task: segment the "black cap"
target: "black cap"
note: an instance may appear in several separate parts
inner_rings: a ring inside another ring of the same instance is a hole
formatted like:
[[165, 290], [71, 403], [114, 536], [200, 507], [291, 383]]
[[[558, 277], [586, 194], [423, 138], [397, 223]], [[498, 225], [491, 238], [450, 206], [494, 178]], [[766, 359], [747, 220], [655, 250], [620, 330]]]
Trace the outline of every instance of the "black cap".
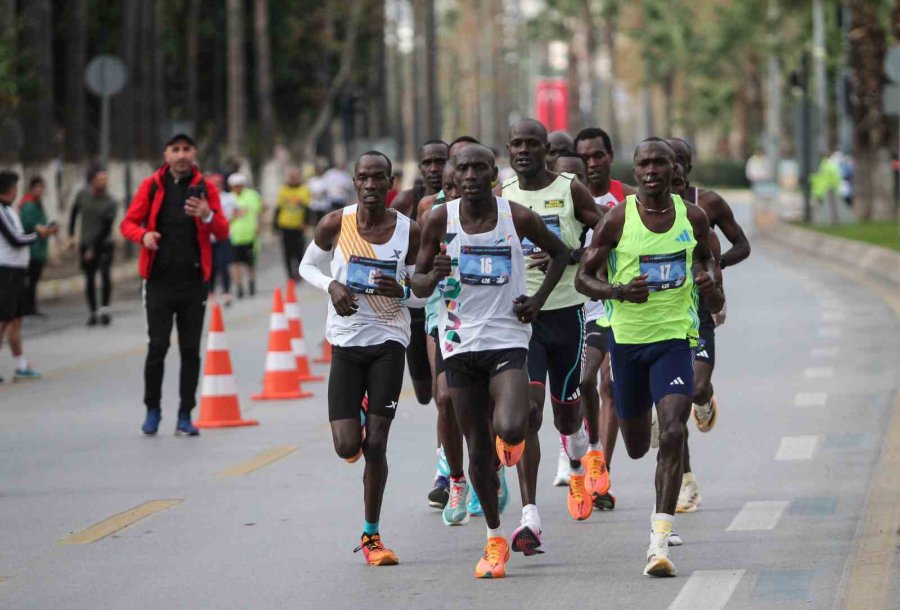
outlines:
[[196, 147], [196, 144], [193, 138], [187, 134], [182, 132], [174, 135], [165, 143], [165, 149], [172, 145], [177, 141], [182, 140], [188, 142], [192, 147]]

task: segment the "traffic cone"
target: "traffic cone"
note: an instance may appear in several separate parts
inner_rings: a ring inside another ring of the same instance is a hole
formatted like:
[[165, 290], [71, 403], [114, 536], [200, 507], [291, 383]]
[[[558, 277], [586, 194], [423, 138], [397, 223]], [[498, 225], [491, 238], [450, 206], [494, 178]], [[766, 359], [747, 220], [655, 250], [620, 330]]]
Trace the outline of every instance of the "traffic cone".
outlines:
[[294, 282], [290, 280], [287, 283], [286, 293], [285, 312], [290, 330], [292, 350], [295, 356], [298, 372], [298, 379], [301, 383], [322, 381], [324, 377], [311, 373], [306, 347], [299, 305], [296, 298]]
[[312, 393], [303, 391], [297, 378], [296, 359], [291, 348], [289, 326], [285, 315], [281, 290], [276, 288], [273, 297], [273, 308], [270, 320], [270, 327], [268, 351], [266, 361], [262, 392], [253, 396], [253, 400], [290, 399], [311, 397]]
[[314, 359], [313, 362], [319, 364], [330, 364], [332, 361], [332, 346], [327, 339], [323, 339], [321, 343], [322, 351], [322, 355], [319, 357]]
[[258, 421], [242, 419], [220, 305], [214, 302], [207, 340], [207, 352], [201, 390], [200, 415], [195, 425], [200, 428], [215, 428], [258, 425]]

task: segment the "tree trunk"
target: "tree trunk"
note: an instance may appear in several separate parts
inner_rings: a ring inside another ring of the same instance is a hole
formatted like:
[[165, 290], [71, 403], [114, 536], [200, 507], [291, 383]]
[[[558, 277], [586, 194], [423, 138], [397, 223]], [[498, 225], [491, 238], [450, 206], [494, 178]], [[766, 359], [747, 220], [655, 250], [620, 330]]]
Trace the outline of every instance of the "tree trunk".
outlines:
[[201, 0], [189, 0], [187, 15], [186, 42], [187, 99], [186, 106], [188, 119], [192, 123], [195, 134], [199, 126], [199, 48], [200, 44], [199, 37], [199, 24], [201, 17]]
[[22, 16], [23, 28], [19, 47], [27, 56], [28, 73], [21, 100], [21, 117], [22, 125], [26, 125], [28, 133], [23, 142], [22, 153], [22, 161], [26, 163], [48, 161], [54, 156], [54, 108], [53, 21], [51, 0], [31, 0], [23, 3]]
[[3, 67], [0, 76], [6, 83], [4, 93], [0, 99], [0, 162], [7, 163], [17, 162], [23, 138], [17, 117], [16, 97], [18, 96], [16, 70], [14, 59], [17, 55], [18, 46], [16, 38], [16, 0], [3, 0], [0, 4], [0, 53], [2, 53]]
[[87, 36], [86, 26], [87, 0], [71, 0], [63, 4], [66, 14], [64, 18], [67, 31], [65, 65], [66, 70], [65, 79], [65, 160], [73, 162], [81, 162], [86, 154], [85, 133], [87, 123], [84, 78]]
[[261, 142], [260, 150], [262, 159], [268, 159], [272, 154], [274, 149], [276, 128], [276, 120], [274, 108], [269, 23], [268, 0], [254, 0], [254, 16], [256, 55], [257, 98], [258, 100]]
[[244, 158], [246, 152], [245, 137], [246, 125], [245, 92], [244, 17], [243, 0], [226, 0], [227, 36], [227, 59], [228, 65], [227, 88], [227, 148], [229, 156], [236, 159]]
[[153, 128], [149, 135], [148, 142], [157, 156], [161, 150], [164, 138], [168, 138], [171, 130], [169, 114], [166, 104], [167, 85], [165, 75], [166, 62], [165, 45], [163, 34], [164, 28], [165, 6], [164, 2], [148, 3], [153, 5], [152, 31], [151, 46], [148, 54], [153, 57], [151, 85], [152, 89], [152, 98], [153, 115], [155, 119]]
[[138, 58], [139, 41], [140, 0], [119, 0], [120, 26], [119, 53], [129, 72], [129, 81], [123, 92], [112, 99], [111, 135], [112, 153], [116, 158], [133, 159], [135, 152], [135, 143], [143, 126], [134, 123], [135, 107], [140, 94], [141, 76]]
[[884, 173], [879, 171], [880, 153], [887, 147], [888, 135], [882, 103], [882, 90], [884, 85], [883, 64], [886, 51], [885, 31], [880, 25], [876, 7], [866, 0], [852, 0], [848, 2], [852, 21], [848, 35], [850, 69], [850, 109], [854, 124], [855, 183], [854, 210], [861, 220], [891, 218], [890, 180], [884, 180]]
[[609, 111], [609, 123], [603, 127], [611, 137], [614, 147], [622, 145], [618, 114], [615, 95], [615, 88], [618, 81], [616, 50], [616, 39], [619, 11], [619, 0], [606, 0], [603, 30], [603, 41], [609, 62], [609, 78], [605, 88], [606, 101]]

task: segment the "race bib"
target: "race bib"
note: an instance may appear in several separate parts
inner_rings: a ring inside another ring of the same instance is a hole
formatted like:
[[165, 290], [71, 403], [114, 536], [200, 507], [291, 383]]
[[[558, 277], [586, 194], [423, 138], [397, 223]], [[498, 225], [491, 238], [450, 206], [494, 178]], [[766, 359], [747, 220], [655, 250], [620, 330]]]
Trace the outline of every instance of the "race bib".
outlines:
[[386, 261], [352, 255], [349, 261], [347, 276], [347, 285], [352, 292], [371, 295], [377, 291], [375, 280], [378, 270], [383, 275], [396, 278], [397, 270], [397, 261]]
[[684, 284], [686, 277], [686, 251], [681, 251], [676, 253], [659, 255], [641, 255], [639, 259], [640, 267], [640, 274], [647, 274], [647, 281], [650, 292], [661, 291], [680, 287]]
[[498, 247], [462, 246], [459, 259], [460, 279], [462, 283], [474, 285], [505, 285], [510, 281], [511, 273], [511, 250], [510, 246]]
[[[561, 227], [559, 217], [558, 215], [543, 215], [541, 217], [544, 222], [551, 232], [561, 239]], [[522, 240], [522, 247], [524, 255], [528, 255], [534, 252], [540, 252], [541, 250], [534, 245], [527, 237]]]

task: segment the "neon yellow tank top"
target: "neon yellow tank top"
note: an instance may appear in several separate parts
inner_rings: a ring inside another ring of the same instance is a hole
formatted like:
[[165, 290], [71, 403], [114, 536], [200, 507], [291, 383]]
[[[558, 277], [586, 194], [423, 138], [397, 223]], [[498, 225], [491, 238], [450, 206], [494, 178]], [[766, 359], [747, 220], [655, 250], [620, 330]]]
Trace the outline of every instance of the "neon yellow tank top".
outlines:
[[698, 335], [697, 294], [691, 270], [696, 243], [693, 227], [688, 219], [686, 205], [678, 195], [672, 194], [672, 199], [675, 209], [675, 220], [671, 228], [664, 233], [653, 233], [643, 224], [634, 195], [626, 197], [625, 221], [621, 238], [617, 246], [610, 253], [608, 263], [608, 276], [610, 283], [626, 284], [641, 274], [647, 274], [651, 292], [646, 303], [634, 303], [612, 300], [606, 301], [606, 310], [617, 344], [644, 344], [674, 339], [687, 339], [695, 346]]
[[[542, 217], [550, 230], [558, 236], [571, 249], [579, 248], [584, 226], [575, 216], [571, 187], [574, 176], [563, 172], [550, 185], [540, 190], [524, 190], [519, 187], [518, 177], [511, 177], [503, 183], [502, 196], [533, 210]], [[568, 265], [565, 270], [561, 279], [548, 298], [542, 309], [546, 311], [580, 305], [587, 301], [587, 297], [575, 291], [574, 282], [577, 269], [577, 265]], [[526, 274], [527, 295], [533, 295], [538, 291], [544, 279], [544, 273], [537, 269], [527, 269]], [[527, 255], [533, 251], [534, 245], [527, 240], [522, 240], [523, 252]]]

